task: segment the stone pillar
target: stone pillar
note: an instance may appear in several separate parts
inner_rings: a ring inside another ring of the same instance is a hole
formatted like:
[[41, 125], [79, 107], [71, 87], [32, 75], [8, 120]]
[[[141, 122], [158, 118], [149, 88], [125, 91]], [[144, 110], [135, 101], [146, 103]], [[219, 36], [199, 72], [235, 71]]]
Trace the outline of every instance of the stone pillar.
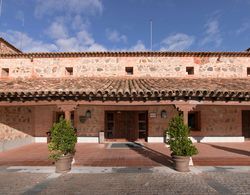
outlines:
[[178, 111], [182, 111], [183, 112], [183, 116], [184, 124], [188, 125], [188, 112], [194, 110], [196, 106], [195, 104], [175, 104], [175, 106]]
[[74, 104], [68, 104], [70, 105], [63, 104], [62, 105], [58, 105], [56, 106], [60, 109], [59, 110], [63, 111], [65, 115], [65, 119], [68, 121], [72, 120], [71, 119], [71, 112], [77, 109], [78, 105]]
[[65, 116], [65, 120], [70, 121], [71, 117], [71, 111], [69, 110], [65, 110], [64, 112]]
[[183, 110], [183, 116], [184, 124], [188, 125], [188, 110]]

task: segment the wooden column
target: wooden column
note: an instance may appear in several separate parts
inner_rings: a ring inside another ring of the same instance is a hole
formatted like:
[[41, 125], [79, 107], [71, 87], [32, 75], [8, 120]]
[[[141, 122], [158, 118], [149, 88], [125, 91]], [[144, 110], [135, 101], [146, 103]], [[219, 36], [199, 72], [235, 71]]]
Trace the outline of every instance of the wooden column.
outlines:
[[175, 104], [175, 106], [178, 111], [182, 111], [183, 112], [183, 116], [184, 124], [188, 125], [188, 112], [194, 110], [196, 106], [195, 104]]

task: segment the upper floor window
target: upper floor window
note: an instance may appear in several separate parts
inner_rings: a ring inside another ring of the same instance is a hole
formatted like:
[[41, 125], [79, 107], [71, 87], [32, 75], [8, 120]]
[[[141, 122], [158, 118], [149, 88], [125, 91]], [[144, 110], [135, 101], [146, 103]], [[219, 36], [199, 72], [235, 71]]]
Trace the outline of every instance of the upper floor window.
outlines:
[[186, 67], [186, 71], [188, 75], [194, 75], [194, 67]]
[[247, 67], [247, 76], [250, 76], [250, 67]]
[[66, 76], [70, 76], [73, 75], [73, 67], [66, 67], [65, 70], [65, 74]]
[[2, 68], [1, 72], [1, 76], [4, 77], [8, 77], [9, 75], [9, 68]]
[[129, 75], [133, 75], [133, 67], [126, 67], [125, 70], [128, 76]]

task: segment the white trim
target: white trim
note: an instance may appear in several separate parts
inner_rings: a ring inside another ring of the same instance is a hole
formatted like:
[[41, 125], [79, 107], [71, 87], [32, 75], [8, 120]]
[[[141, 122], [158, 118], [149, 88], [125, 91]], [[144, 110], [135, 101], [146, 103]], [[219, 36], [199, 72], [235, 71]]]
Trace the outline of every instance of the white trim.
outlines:
[[35, 143], [47, 143], [47, 137], [35, 137]]
[[164, 137], [148, 137], [147, 141], [148, 139], [148, 143], [164, 143]]
[[[243, 136], [212, 136], [206, 136], [204, 137], [190, 137], [190, 138], [193, 143], [202, 142], [200, 143], [213, 142], [244, 142], [245, 140]], [[164, 143], [164, 137], [148, 137], [148, 142], [151, 143]]]
[[209, 137], [208, 136], [204, 137], [190, 137], [193, 143], [197, 143], [198, 142], [202, 143], [211, 142], [244, 142], [245, 140], [243, 136], [226, 136], [214, 137], [216, 136], [212, 137], [213, 136]]
[[99, 137], [77, 137], [77, 142], [80, 143], [99, 143]]
[[[245, 140], [243, 136], [239, 136], [229, 137], [225, 136], [217, 137], [213, 136], [215, 137], [209, 136], [211, 137], [205, 136], [207, 137], [190, 137], [193, 143], [202, 142], [200, 143], [213, 142], [244, 142]], [[80, 143], [99, 143], [99, 137], [77, 137], [77, 142]], [[164, 143], [164, 137], [148, 137], [148, 143]], [[46, 143], [47, 141], [47, 137], [36, 137], [34, 138], [36, 143]]]

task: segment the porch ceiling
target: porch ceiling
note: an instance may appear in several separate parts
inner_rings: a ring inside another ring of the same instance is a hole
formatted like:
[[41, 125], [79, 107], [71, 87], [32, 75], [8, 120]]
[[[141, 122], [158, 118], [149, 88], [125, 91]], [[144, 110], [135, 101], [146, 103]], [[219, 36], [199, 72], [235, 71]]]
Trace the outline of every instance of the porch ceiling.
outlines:
[[44, 100], [72, 99], [75, 100], [82, 99], [93, 100], [97, 99], [108, 100], [149, 100], [157, 100], [168, 99], [172, 100], [184, 99], [207, 100], [248, 101], [250, 93], [250, 79], [230, 79], [208, 78], [137, 78], [113, 78], [83, 77], [77, 78], [47, 78], [25, 79], [16, 79], [0, 80], [0, 101], [10, 101], [15, 100], [26, 101], [39, 99]]

